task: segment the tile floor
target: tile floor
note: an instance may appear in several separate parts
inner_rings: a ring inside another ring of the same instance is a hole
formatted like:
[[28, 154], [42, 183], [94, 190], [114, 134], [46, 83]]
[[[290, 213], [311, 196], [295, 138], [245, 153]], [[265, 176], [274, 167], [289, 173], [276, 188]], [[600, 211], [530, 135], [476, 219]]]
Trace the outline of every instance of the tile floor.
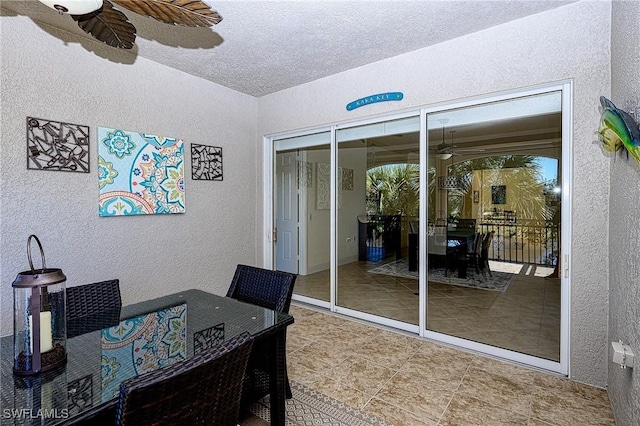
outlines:
[[[491, 261], [491, 269], [514, 272], [514, 277], [505, 293], [429, 282], [427, 320], [429, 329], [459, 337], [556, 361], [559, 361], [560, 341], [560, 279], [544, 279], [553, 269], [530, 265], [500, 263]], [[418, 280], [370, 273], [369, 269], [379, 265], [363, 262], [354, 262], [340, 267], [338, 271], [338, 304], [345, 307], [413, 324], [418, 324]], [[294, 293], [322, 300], [329, 301], [329, 271], [297, 277]]]
[[288, 371], [291, 378], [338, 400], [400, 426], [425, 425], [481, 425], [485, 426], [514, 425], [542, 426], [557, 425], [616, 425], [606, 391], [571, 381], [562, 377], [445, 346], [401, 333], [300, 305], [294, 302], [291, 312], [296, 322], [288, 329]]

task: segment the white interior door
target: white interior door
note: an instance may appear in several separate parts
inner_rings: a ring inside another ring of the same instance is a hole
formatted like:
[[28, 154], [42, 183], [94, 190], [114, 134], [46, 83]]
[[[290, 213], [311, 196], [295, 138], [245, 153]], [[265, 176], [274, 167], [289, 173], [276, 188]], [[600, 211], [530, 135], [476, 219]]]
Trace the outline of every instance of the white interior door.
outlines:
[[275, 245], [276, 251], [276, 269], [297, 274], [298, 272], [298, 207], [297, 152], [276, 153], [276, 173], [277, 177], [276, 186], [276, 216], [277, 238]]

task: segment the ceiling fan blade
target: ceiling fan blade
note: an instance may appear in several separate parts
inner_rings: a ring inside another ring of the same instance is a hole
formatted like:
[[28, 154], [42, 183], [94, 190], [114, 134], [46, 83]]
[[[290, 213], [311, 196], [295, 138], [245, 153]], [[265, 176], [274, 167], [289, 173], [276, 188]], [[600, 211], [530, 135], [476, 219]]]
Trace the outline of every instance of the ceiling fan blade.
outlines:
[[220, 22], [222, 18], [217, 12], [211, 9], [209, 5], [199, 0], [113, 0], [114, 3], [138, 14], [145, 16], [149, 16], [164, 23], [181, 25], [192, 27], [209, 27]]
[[78, 24], [81, 29], [95, 38], [113, 47], [125, 49], [131, 49], [134, 44], [136, 36], [136, 30], [123, 13], [113, 8], [112, 4], [108, 0], [104, 0], [102, 8], [94, 12], [84, 15], [72, 15], [72, 17]]

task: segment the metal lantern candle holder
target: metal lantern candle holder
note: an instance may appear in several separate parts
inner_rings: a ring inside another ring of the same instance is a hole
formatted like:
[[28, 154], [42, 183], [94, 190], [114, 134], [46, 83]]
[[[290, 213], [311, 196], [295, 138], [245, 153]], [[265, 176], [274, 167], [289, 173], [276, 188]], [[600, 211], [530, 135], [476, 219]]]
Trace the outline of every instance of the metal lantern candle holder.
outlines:
[[[12, 284], [14, 299], [14, 375], [31, 375], [53, 369], [66, 363], [66, 341], [65, 290], [66, 278], [61, 269], [46, 268], [44, 252], [39, 239], [34, 235], [30, 235], [27, 244], [28, 259], [31, 270], [20, 272]], [[40, 250], [42, 261], [42, 269], [34, 269], [31, 255], [31, 239], [36, 241]]]

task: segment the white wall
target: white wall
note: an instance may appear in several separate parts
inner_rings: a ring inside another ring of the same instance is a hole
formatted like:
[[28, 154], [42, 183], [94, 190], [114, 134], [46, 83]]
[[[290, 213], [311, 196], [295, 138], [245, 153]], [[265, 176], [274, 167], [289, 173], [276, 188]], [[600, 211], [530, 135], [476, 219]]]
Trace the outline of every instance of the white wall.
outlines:
[[[626, 156], [618, 156], [615, 160], [611, 159], [608, 163], [611, 168], [611, 194], [609, 202], [610, 222], [609, 248], [610, 276], [609, 341], [621, 340], [632, 347], [637, 359], [640, 354], [640, 261], [640, 222], [638, 218], [638, 206], [640, 206], [640, 164], [631, 158], [627, 161]], [[640, 121], [640, 1], [615, 1], [612, 7], [612, 20], [611, 99], [617, 107], [627, 111], [636, 110], [636, 121]], [[622, 370], [615, 364], [609, 362], [608, 389], [618, 426], [640, 425], [640, 364], [633, 369]]]
[[[366, 214], [365, 198], [366, 170], [366, 147], [340, 151], [339, 167], [348, 168], [354, 170], [354, 190], [342, 190], [341, 195], [341, 206], [338, 212], [338, 241], [339, 265], [357, 261], [358, 257], [358, 227], [357, 216]], [[318, 163], [330, 164], [330, 149], [306, 151], [306, 161], [313, 163], [313, 176], [311, 188], [307, 188], [307, 208], [306, 238], [307, 246], [301, 250], [301, 255], [305, 255], [308, 269], [306, 274], [311, 274], [329, 269], [330, 265], [330, 209], [317, 209], [318, 184], [317, 177], [317, 167]]]
[[358, 259], [358, 233], [359, 223], [357, 217], [362, 215], [366, 215], [366, 181], [367, 159], [367, 147], [350, 148], [340, 147], [339, 145], [338, 158], [339, 167], [345, 168], [353, 170], [353, 190], [342, 190], [342, 202], [341, 207], [338, 212], [338, 234], [337, 238], [338, 264], [341, 265], [359, 260]]
[[[607, 326], [608, 252], [605, 244], [596, 243], [608, 240], [608, 223], [609, 167], [593, 139], [599, 118], [598, 97], [610, 89], [610, 3], [583, 1], [492, 28], [431, 47], [365, 66], [260, 98], [258, 134], [270, 134], [382, 114], [423, 105], [429, 105], [572, 78], [575, 83], [573, 141], [574, 163], [572, 189], [573, 250], [571, 264], [571, 377], [576, 380], [604, 387], [607, 379]], [[389, 91], [402, 91], [405, 96], [403, 101], [373, 104], [348, 112], [344, 109], [347, 103], [363, 96]]]
[[[48, 267], [61, 268], [68, 278], [68, 286], [119, 277], [125, 304], [189, 288], [199, 288], [220, 294], [225, 294], [237, 263], [256, 264], [256, 159], [254, 151], [256, 136], [257, 102], [254, 98], [98, 43], [82, 41], [94, 51], [85, 50], [72, 36], [66, 35], [67, 43], [53, 36], [58, 30], [36, 24], [26, 17], [2, 16], [1, 39], [2, 54], [1, 74], [0, 179], [0, 261], [1, 333], [12, 334], [12, 282], [18, 272], [28, 269], [26, 246], [28, 236], [35, 233], [43, 243]], [[96, 135], [98, 125], [182, 138], [185, 142], [186, 214], [176, 215], [98, 218], [97, 152]], [[90, 126], [91, 174], [26, 170], [26, 116]], [[223, 147], [223, 181], [191, 181], [190, 143]]]
[[318, 185], [317, 177], [318, 169], [318, 163], [330, 165], [330, 149], [307, 150], [306, 161], [313, 163], [313, 170], [312, 187], [308, 188], [307, 199], [307, 208], [306, 241], [307, 245], [301, 253], [307, 256], [306, 260], [307, 264], [307, 274], [312, 274], [330, 268], [330, 233], [325, 231], [330, 229], [331, 218], [329, 209], [317, 209]]

